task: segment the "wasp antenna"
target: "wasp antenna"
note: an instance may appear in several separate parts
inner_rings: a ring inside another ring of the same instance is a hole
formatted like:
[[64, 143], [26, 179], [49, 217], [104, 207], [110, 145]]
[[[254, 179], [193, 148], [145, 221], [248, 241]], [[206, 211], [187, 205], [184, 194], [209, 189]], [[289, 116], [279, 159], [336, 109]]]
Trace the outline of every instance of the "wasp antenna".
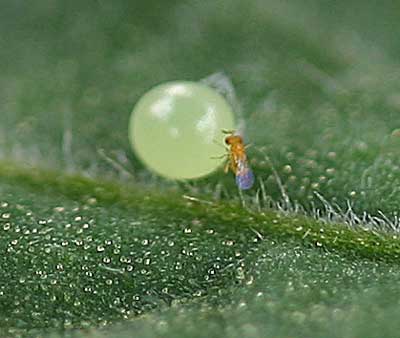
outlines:
[[223, 129], [221, 130], [223, 134], [234, 134], [235, 132], [235, 130], [231, 130]]
[[213, 143], [225, 149], [228, 149], [222, 144], [220, 143], [222, 142], [220, 142], [215, 139], [213, 139]]

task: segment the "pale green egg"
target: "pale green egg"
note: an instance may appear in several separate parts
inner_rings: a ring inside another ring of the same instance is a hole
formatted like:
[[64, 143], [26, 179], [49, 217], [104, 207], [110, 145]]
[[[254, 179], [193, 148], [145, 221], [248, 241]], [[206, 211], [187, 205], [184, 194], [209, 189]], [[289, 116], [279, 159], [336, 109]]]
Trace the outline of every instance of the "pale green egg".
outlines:
[[233, 130], [235, 125], [232, 109], [224, 97], [208, 86], [194, 82], [178, 81], [180, 82], [170, 82], [156, 86], [142, 96], [134, 108], [129, 125], [129, 135], [131, 144], [138, 157], [149, 169], [162, 176], [174, 179], [190, 179], [204, 176], [214, 171], [227, 159], [225, 158], [214, 159], [227, 153], [223, 146], [224, 136], [221, 129]]

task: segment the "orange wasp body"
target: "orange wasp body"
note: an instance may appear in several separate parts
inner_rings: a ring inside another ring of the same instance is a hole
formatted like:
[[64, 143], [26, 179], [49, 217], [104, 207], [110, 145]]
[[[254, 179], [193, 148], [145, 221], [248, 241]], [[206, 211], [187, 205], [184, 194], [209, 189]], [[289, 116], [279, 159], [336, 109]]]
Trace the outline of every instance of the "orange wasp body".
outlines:
[[222, 131], [229, 135], [225, 137], [225, 143], [229, 148], [229, 158], [225, 168], [226, 173], [230, 168], [236, 177], [236, 183], [239, 188], [243, 190], [250, 189], [254, 183], [254, 177], [253, 173], [248, 164], [246, 152], [246, 147], [241, 136], [234, 133], [234, 131]]

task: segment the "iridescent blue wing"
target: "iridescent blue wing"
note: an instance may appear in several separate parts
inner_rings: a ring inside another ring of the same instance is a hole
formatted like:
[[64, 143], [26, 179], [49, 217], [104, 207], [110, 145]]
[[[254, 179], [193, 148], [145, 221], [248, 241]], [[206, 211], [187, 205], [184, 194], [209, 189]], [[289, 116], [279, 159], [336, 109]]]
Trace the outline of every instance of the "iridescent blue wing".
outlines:
[[254, 175], [247, 163], [247, 161], [239, 161], [238, 164], [236, 175], [236, 183], [238, 187], [242, 190], [246, 190], [251, 188], [253, 186], [254, 182]]

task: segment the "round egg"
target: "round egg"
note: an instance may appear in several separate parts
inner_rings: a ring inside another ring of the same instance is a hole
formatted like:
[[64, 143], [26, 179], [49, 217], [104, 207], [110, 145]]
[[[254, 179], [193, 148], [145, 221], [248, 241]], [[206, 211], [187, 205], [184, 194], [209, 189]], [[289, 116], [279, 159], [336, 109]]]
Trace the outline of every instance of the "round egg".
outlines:
[[196, 82], [180, 81], [164, 83], [153, 88], [143, 95], [134, 107], [129, 124], [129, 135], [131, 144], [138, 158], [152, 171], [167, 178], [176, 179], [189, 179], [198, 178], [209, 174], [219, 167], [226, 159], [226, 151], [223, 146], [224, 135], [221, 130], [234, 130], [234, 115], [232, 109], [224, 97], [210, 87]]

